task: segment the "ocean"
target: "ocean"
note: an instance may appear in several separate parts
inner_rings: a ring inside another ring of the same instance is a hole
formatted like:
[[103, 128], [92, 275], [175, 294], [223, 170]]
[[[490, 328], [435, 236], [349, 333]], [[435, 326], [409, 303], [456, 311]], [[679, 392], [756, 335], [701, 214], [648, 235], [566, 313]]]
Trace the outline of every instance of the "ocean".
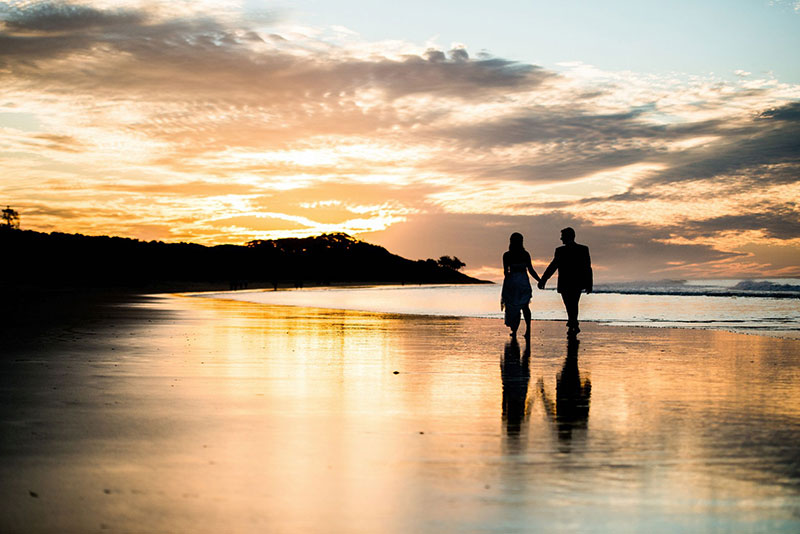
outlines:
[[[665, 280], [654, 282], [635, 282], [598, 284], [592, 294], [582, 296], [579, 319], [607, 325], [714, 329], [800, 339], [800, 279], [731, 280]], [[257, 303], [405, 314], [497, 318], [503, 317], [500, 307], [500, 284], [482, 285], [425, 285], [313, 288], [293, 290], [252, 290], [196, 294], [197, 296], [223, 298]], [[553, 289], [539, 290], [534, 288], [531, 307], [534, 320], [566, 320], [566, 315], [559, 295]]]

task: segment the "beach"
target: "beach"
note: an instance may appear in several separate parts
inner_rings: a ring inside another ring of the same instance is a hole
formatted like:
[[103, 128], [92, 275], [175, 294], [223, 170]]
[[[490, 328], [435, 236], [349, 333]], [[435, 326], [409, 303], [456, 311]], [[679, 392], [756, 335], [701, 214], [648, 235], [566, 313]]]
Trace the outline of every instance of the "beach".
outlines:
[[563, 321], [534, 321], [529, 351], [523, 338], [512, 344], [502, 321], [493, 318], [395, 314], [276, 305], [176, 295], [105, 302], [75, 325], [55, 325], [6, 346], [0, 377], [1, 532], [798, 532], [800, 522], [800, 340], [708, 330], [626, 327], [584, 322], [578, 344], [567, 342]]

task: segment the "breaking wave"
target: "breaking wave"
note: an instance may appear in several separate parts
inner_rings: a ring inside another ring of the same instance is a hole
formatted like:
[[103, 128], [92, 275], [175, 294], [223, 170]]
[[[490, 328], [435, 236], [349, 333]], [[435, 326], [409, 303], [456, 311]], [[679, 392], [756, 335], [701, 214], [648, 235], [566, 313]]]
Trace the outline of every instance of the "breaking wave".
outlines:
[[661, 280], [657, 281], [610, 283], [596, 285], [594, 289], [596, 293], [691, 296], [730, 297], [792, 298], [800, 298], [800, 280], [756, 280], [722, 281]]

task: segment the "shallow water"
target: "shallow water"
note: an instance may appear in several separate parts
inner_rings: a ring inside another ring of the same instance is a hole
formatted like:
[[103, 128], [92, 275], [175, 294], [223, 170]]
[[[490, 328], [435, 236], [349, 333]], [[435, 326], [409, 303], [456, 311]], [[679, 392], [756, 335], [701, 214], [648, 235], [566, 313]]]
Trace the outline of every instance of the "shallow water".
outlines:
[[[705, 328], [800, 339], [800, 297], [776, 298], [760, 296], [713, 296], [713, 291], [727, 291], [734, 281], [724, 281], [712, 287], [708, 285], [678, 284], [680, 294], [667, 293], [675, 290], [675, 285], [626, 286], [614, 290], [647, 291], [662, 291], [662, 294], [620, 293], [595, 293], [583, 296], [580, 305], [580, 320], [610, 325], [664, 327]], [[500, 318], [500, 285], [458, 285], [454, 286], [387, 286], [355, 288], [315, 288], [287, 291], [256, 290], [215, 293], [198, 293], [198, 297], [222, 298], [267, 304], [276, 304], [395, 313]], [[535, 290], [531, 304], [534, 320], [565, 320], [566, 316], [561, 298], [554, 290]]]
[[800, 528], [800, 359], [798, 341], [697, 330], [615, 328], [587, 324], [579, 344], [568, 344], [561, 323], [536, 322], [528, 356], [524, 344], [513, 345], [499, 321], [458, 317], [405, 316], [260, 305], [208, 299], [167, 298], [142, 306], [144, 312], [163, 312], [132, 325], [88, 326], [70, 339], [19, 352], [4, 362], [0, 378], [0, 498], [0, 531], [51, 532], [442, 532], [702, 532], [706, 531], [797, 532]]

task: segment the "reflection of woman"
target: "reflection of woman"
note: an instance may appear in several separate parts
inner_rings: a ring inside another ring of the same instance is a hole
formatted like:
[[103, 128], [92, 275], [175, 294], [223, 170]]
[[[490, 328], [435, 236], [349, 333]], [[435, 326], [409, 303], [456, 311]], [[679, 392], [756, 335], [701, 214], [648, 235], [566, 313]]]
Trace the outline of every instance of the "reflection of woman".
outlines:
[[501, 302], [501, 309], [505, 307], [505, 323], [511, 330], [511, 335], [515, 336], [520, 323], [520, 310], [525, 318], [526, 328], [525, 337], [530, 336], [530, 327], [531, 315], [529, 304], [532, 294], [531, 288], [527, 273], [530, 272], [534, 279], [539, 282], [540, 278], [532, 266], [530, 254], [523, 248], [523, 236], [516, 232], [510, 235], [509, 248], [503, 255], [504, 278]]
[[527, 400], [530, 377], [529, 363], [530, 359], [530, 344], [526, 340], [524, 352], [520, 356], [520, 347], [516, 339], [512, 339], [505, 346], [504, 354], [501, 364], [502, 392], [502, 416], [506, 424], [506, 431], [509, 437], [519, 435], [528, 412]]

